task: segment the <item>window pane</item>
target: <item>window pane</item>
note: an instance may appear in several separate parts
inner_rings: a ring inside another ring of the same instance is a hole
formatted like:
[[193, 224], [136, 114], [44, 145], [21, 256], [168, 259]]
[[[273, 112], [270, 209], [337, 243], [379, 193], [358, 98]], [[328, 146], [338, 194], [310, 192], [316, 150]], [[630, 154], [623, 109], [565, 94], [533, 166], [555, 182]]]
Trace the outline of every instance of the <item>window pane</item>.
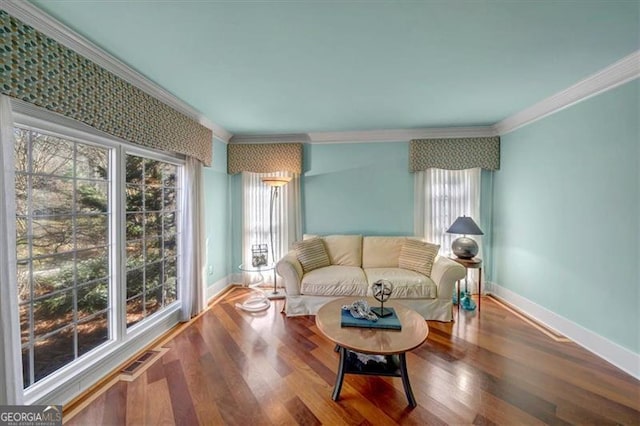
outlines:
[[34, 132], [32, 142], [33, 143], [31, 164], [33, 173], [69, 177], [73, 177], [73, 157], [74, 143], [59, 138]]
[[135, 296], [138, 296], [142, 294], [144, 290], [144, 270], [143, 268], [132, 270], [127, 272], [127, 300]]
[[169, 187], [175, 187], [177, 183], [177, 166], [172, 164], [164, 164], [163, 169], [163, 185]]
[[164, 191], [164, 210], [167, 211], [174, 211], [176, 208], [176, 190], [172, 188], [165, 188]]
[[67, 215], [73, 213], [73, 179], [62, 178], [47, 176], [32, 176], [31, 208], [32, 214], [37, 216], [46, 215]]
[[162, 296], [163, 290], [161, 286], [152, 289], [148, 291], [146, 298], [145, 305], [146, 317], [158, 311], [162, 306]]
[[139, 184], [143, 183], [143, 163], [144, 161], [142, 157], [128, 155], [126, 158], [126, 183], [132, 183]]
[[107, 277], [109, 274], [108, 268], [109, 264], [109, 256], [107, 247], [81, 251], [77, 252], [77, 262], [76, 281], [78, 285], [94, 280]]
[[17, 259], [23, 259], [29, 256], [28, 231], [28, 219], [25, 217], [18, 216], [20, 217], [16, 217], [16, 237]]
[[164, 244], [164, 256], [167, 257], [171, 257], [176, 255], [177, 253], [176, 248], [177, 250], [176, 241], [176, 235], [174, 234], [175, 235], [165, 237]]
[[162, 215], [158, 213], [146, 213], [145, 216], [145, 237], [150, 238], [155, 236], [162, 235]]
[[165, 298], [164, 302], [165, 306], [171, 304], [177, 300], [177, 295], [176, 278], [169, 278], [164, 286]]
[[73, 217], [69, 216], [53, 216], [51, 217], [34, 217], [32, 221], [33, 243], [33, 256], [55, 253], [67, 252], [73, 250]]
[[127, 269], [132, 269], [140, 266], [144, 264], [144, 260], [143, 247], [142, 241], [139, 240], [127, 242], [126, 254], [127, 258]]
[[95, 284], [89, 284], [78, 288], [77, 295], [77, 300], [78, 318], [80, 319], [98, 312], [106, 310], [108, 307], [108, 283], [106, 279]]
[[154, 262], [160, 260], [162, 257], [162, 239], [159, 235], [146, 240], [146, 262]]
[[133, 299], [127, 301], [127, 327], [131, 326], [142, 320], [144, 317], [143, 313], [142, 296], [140, 296]]
[[175, 234], [176, 232], [176, 226], [175, 217], [176, 217], [175, 213], [169, 213], [163, 215], [163, 223], [164, 233], [167, 234]]
[[108, 317], [107, 312], [97, 315], [79, 323], [77, 327], [78, 337], [78, 356], [81, 356], [98, 346], [109, 340]]
[[145, 189], [144, 202], [146, 211], [161, 211], [163, 206], [162, 193], [163, 195], [162, 187], [158, 186], [146, 186]]
[[76, 161], [76, 177], [80, 178], [99, 179], [107, 180], [108, 174], [108, 150], [103, 148], [88, 145], [78, 144], [77, 146]]
[[34, 346], [34, 368], [35, 380], [37, 381], [43, 378], [74, 360], [75, 356], [74, 352], [74, 335], [72, 326], [36, 342]]
[[34, 302], [34, 310], [33, 314], [34, 320], [34, 333], [35, 337], [47, 334], [71, 324], [73, 320], [73, 310], [74, 306], [73, 299], [73, 290], [69, 290], [35, 301]]
[[31, 288], [31, 274], [30, 269], [31, 263], [27, 261], [21, 261], [17, 263], [17, 283], [18, 289], [17, 293], [20, 302], [29, 301], [31, 296], [30, 294]]
[[82, 215], [77, 217], [76, 235], [77, 241], [77, 248], [80, 249], [98, 246], [106, 246], [108, 243], [108, 217], [105, 215]]
[[33, 267], [33, 287], [34, 297], [40, 297], [50, 293], [73, 286], [75, 260], [74, 259], [74, 254], [71, 252], [58, 255], [39, 258], [32, 261]]
[[76, 194], [77, 200], [76, 211], [79, 213], [106, 213], [108, 210], [108, 183], [106, 182], [78, 180], [76, 182]]
[[30, 304], [23, 304], [19, 306], [20, 325], [21, 335], [21, 344], [24, 345], [29, 342], [31, 325], [30, 316]]
[[143, 228], [144, 214], [126, 214], [126, 240], [137, 240], [143, 238]]
[[28, 171], [28, 143], [29, 131], [24, 129], [14, 128], [14, 134], [15, 142], [14, 159], [16, 166], [15, 171]]
[[162, 173], [163, 163], [159, 161], [147, 159], [145, 162], [145, 173], [144, 171], [145, 183], [146, 185], [157, 186], [162, 186]]
[[142, 190], [142, 186], [134, 185], [126, 184], [126, 212], [138, 212], [143, 210]]
[[16, 172], [15, 177], [16, 208], [16, 215], [26, 216], [29, 212], [28, 207], [28, 180], [29, 178], [27, 174]]
[[145, 288], [148, 289], [159, 286], [162, 282], [162, 262], [148, 264], [145, 271]]

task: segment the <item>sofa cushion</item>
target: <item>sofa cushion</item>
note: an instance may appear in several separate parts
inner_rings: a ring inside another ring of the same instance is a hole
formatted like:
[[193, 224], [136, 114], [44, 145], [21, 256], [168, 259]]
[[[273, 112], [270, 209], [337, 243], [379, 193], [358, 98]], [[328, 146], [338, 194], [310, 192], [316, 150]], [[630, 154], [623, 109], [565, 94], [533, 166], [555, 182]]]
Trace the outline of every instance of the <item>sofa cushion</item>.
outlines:
[[363, 270], [359, 267], [349, 266], [332, 265], [325, 267], [316, 269], [304, 275], [301, 282], [301, 294], [306, 295], [329, 296], [366, 296], [368, 287], [367, 280]]
[[375, 237], [365, 236], [363, 239], [362, 264], [362, 268], [374, 268], [397, 267], [401, 249], [404, 243], [408, 239], [405, 237]]
[[413, 239], [407, 239], [401, 249], [399, 258], [398, 267], [415, 271], [430, 277], [433, 264], [436, 256], [437, 256], [440, 246], [435, 244], [431, 244]]
[[306, 240], [298, 241], [293, 244], [294, 249], [296, 252], [296, 257], [301, 264], [304, 272], [306, 273], [322, 267], [329, 266], [330, 262], [324, 243], [321, 239], [317, 238]]
[[368, 286], [368, 295], [372, 296], [371, 285], [375, 282], [381, 279], [387, 280], [392, 283], [394, 287], [391, 297], [393, 299], [426, 298], [433, 299], [437, 298], [437, 287], [432, 279], [424, 275], [414, 271], [395, 267], [396, 268], [367, 268], [364, 270], [367, 278]]
[[323, 237], [323, 238], [331, 264], [333, 265], [352, 266], [362, 267], [362, 235], [332, 235]]

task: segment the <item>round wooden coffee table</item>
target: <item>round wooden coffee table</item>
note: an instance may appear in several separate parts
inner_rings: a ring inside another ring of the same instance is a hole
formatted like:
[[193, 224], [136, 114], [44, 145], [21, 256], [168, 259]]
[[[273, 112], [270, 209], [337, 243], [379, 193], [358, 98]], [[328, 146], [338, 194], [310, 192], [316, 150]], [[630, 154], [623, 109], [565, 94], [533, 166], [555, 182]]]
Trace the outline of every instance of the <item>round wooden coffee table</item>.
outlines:
[[[341, 327], [341, 308], [363, 298], [359, 297], [350, 297], [335, 300], [323, 305], [316, 314], [316, 324], [318, 328], [325, 336], [336, 344], [336, 350], [340, 355], [339, 367], [332, 397], [334, 401], [338, 400], [345, 374], [356, 374], [401, 377], [409, 405], [415, 408], [416, 402], [410, 385], [406, 363], [406, 352], [414, 349], [419, 346], [428, 338], [428, 326], [423, 317], [416, 312], [405, 307], [400, 303], [392, 301], [385, 303], [385, 307], [393, 307], [399, 317], [402, 330], [393, 330], [351, 327]], [[365, 363], [361, 362], [364, 357], [357, 354], [383, 355], [384, 361], [378, 362], [372, 359]], [[365, 298], [371, 307], [379, 306], [379, 302], [372, 298]]]

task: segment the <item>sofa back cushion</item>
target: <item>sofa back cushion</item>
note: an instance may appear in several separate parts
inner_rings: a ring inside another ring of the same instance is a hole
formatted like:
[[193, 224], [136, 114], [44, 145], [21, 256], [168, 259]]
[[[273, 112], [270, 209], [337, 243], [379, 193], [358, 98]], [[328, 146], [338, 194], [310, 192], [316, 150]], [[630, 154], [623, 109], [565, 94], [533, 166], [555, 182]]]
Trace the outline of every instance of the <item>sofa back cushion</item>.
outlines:
[[404, 243], [408, 239], [405, 237], [383, 237], [363, 236], [362, 265], [363, 268], [380, 268], [397, 267], [401, 249]]
[[401, 249], [398, 264], [399, 268], [408, 269], [430, 277], [433, 264], [440, 247], [439, 245], [432, 244], [413, 239], [407, 239], [404, 243]]
[[324, 243], [319, 237], [306, 240], [298, 241], [293, 244], [293, 247], [296, 252], [296, 257], [302, 266], [304, 273], [306, 273], [318, 268], [329, 266], [330, 262]]
[[332, 235], [323, 237], [323, 238], [330, 261], [332, 265], [351, 266], [362, 267], [362, 235]]

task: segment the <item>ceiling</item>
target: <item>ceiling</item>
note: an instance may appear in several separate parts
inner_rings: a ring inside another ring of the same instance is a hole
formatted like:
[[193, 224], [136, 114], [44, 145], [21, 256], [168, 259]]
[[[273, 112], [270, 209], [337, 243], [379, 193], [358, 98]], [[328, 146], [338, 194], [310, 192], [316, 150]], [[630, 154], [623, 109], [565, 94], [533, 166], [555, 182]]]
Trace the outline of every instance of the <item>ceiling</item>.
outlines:
[[68, 1], [32, 0], [32, 3], [196, 109], [213, 122], [236, 135], [254, 135], [492, 125], [598, 71], [640, 48], [640, 1], [481, 0], [475, 1], [154, 1]]

